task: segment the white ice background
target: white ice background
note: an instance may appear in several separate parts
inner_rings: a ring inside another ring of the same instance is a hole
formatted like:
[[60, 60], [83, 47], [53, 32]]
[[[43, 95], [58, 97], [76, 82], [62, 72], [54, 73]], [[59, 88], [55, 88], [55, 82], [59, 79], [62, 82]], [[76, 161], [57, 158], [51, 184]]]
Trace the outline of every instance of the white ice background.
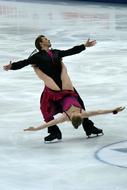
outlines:
[[[113, 149], [122, 148], [127, 149], [127, 125], [127, 110], [117, 115], [113, 115], [99, 116], [91, 118], [94, 122], [96, 126], [104, 130], [104, 136], [96, 138], [87, 139], [82, 127], [77, 130], [73, 129], [70, 123], [59, 124], [63, 137], [62, 142], [49, 144], [44, 144], [43, 139], [47, 134], [47, 130], [35, 132], [24, 132], [23, 129], [30, 126], [36, 126], [41, 124], [43, 120], [39, 107], [39, 99], [44, 86], [42, 81], [39, 80], [30, 65], [20, 70], [4, 72], [2, 67], [10, 61], [16, 61], [27, 58], [34, 48], [34, 39], [40, 34], [44, 34], [51, 40], [53, 48], [66, 49], [84, 43], [88, 38], [97, 40], [96, 47], [88, 48], [80, 54], [64, 58], [64, 62], [68, 69], [69, 74], [76, 88], [84, 101], [87, 110], [112, 108], [118, 106], [127, 106], [127, 65], [127, 9], [126, 5], [100, 4], [94, 4], [70, 2], [46, 2], [34, 3], [6, 1], [0, 1], [0, 99], [0, 190], [93, 190], [127, 190], [127, 151], [118, 151]], [[109, 150], [116, 151], [112, 155]], [[105, 151], [106, 146], [109, 149]], [[112, 148], [109, 147], [113, 144]]]

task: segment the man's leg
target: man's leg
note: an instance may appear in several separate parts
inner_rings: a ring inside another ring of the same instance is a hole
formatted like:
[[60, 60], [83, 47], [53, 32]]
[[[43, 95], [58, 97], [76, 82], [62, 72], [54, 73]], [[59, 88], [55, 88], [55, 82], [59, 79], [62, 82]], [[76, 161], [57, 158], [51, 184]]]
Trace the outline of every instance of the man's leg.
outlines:
[[[47, 90], [45, 88], [41, 96], [40, 102], [40, 106], [41, 112], [46, 122], [47, 122], [53, 119], [54, 111], [55, 113], [55, 108], [53, 102], [51, 100]], [[60, 130], [57, 125], [54, 125], [50, 127], [49, 126], [48, 131], [49, 135], [43, 139], [46, 141], [51, 141], [56, 139], [60, 139], [58, 140], [62, 139], [62, 134]]]
[[[82, 124], [84, 131], [85, 129], [86, 134], [88, 137], [92, 134], [97, 134], [95, 135], [102, 134], [103, 134], [103, 130], [95, 127], [93, 122], [90, 120], [88, 119], [90, 118], [84, 118]], [[78, 100], [83, 109], [85, 110], [85, 107], [83, 102], [81, 98], [76, 90], [77, 89], [74, 89], [75, 91], [78, 95]]]
[[57, 125], [54, 125], [50, 127], [49, 126], [48, 131], [49, 135], [44, 138], [45, 143], [46, 142], [49, 142], [55, 140], [56, 139], [61, 140], [62, 138], [62, 134], [60, 130]]

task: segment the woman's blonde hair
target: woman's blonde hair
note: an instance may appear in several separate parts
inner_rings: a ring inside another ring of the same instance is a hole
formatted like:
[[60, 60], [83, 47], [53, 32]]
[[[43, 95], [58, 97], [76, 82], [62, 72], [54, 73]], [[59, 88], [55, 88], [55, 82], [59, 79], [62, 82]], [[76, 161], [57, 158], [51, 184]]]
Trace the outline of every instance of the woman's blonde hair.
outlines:
[[71, 118], [72, 122], [72, 124], [76, 130], [79, 126], [80, 124], [81, 126], [82, 120], [81, 116], [72, 116], [72, 120]]

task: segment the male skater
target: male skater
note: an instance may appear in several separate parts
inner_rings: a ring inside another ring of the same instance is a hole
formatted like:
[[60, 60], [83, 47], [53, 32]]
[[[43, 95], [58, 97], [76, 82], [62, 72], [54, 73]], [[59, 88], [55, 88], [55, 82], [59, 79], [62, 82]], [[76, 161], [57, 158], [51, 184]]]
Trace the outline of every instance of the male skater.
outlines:
[[[36, 38], [35, 43], [36, 48], [40, 51], [36, 53], [27, 59], [16, 62], [14, 62], [4, 66], [4, 70], [8, 71], [9, 70], [15, 70], [20, 69], [28, 65], [34, 65], [34, 66], [39, 68], [39, 69], [53, 80], [62, 91], [62, 86], [61, 73], [62, 69], [61, 65], [61, 61], [62, 57], [73, 55], [79, 53], [84, 50], [87, 48], [85, 47], [91, 47], [95, 45], [96, 43], [96, 41], [91, 41], [88, 39], [86, 43], [83, 44], [78, 46], [74, 46], [73, 48], [66, 50], [62, 50], [50, 49], [51, 45], [50, 40], [48, 40], [45, 36], [41, 35]], [[87, 137], [88, 136], [92, 134], [98, 134], [102, 133], [102, 130], [95, 127], [92, 121], [87, 118], [86, 117], [83, 121], [83, 127], [86, 132]], [[48, 133], [50, 133], [46, 138], [45, 136], [45, 141], [51, 141], [55, 139], [61, 139], [62, 137], [62, 135], [58, 127], [59, 126], [54, 125], [54, 126], [48, 128]], [[42, 101], [44, 102], [47, 97], [47, 95], [49, 95], [45, 88], [42, 94], [41, 99], [41, 103]], [[78, 96], [80, 103], [84, 108], [83, 102], [80, 97], [81, 96]], [[43, 109], [41, 109], [43, 115], [45, 114], [43, 111]], [[47, 122], [50, 120], [46, 120], [44, 120]], [[43, 103], [40, 104], [43, 105]], [[51, 120], [52, 118], [49, 119]]]

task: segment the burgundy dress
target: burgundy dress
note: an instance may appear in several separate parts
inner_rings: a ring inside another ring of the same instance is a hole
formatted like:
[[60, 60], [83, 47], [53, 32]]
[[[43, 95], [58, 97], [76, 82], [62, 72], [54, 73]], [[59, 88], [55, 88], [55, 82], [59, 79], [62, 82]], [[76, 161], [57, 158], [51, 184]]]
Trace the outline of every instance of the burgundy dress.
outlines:
[[57, 114], [57, 113], [61, 113], [69, 109], [71, 105], [82, 108], [77, 99], [78, 95], [73, 91], [72, 90], [68, 90], [56, 91], [52, 90], [45, 86], [44, 92], [41, 97], [40, 106], [41, 111], [44, 117], [44, 120], [47, 122], [53, 119], [53, 116]]

